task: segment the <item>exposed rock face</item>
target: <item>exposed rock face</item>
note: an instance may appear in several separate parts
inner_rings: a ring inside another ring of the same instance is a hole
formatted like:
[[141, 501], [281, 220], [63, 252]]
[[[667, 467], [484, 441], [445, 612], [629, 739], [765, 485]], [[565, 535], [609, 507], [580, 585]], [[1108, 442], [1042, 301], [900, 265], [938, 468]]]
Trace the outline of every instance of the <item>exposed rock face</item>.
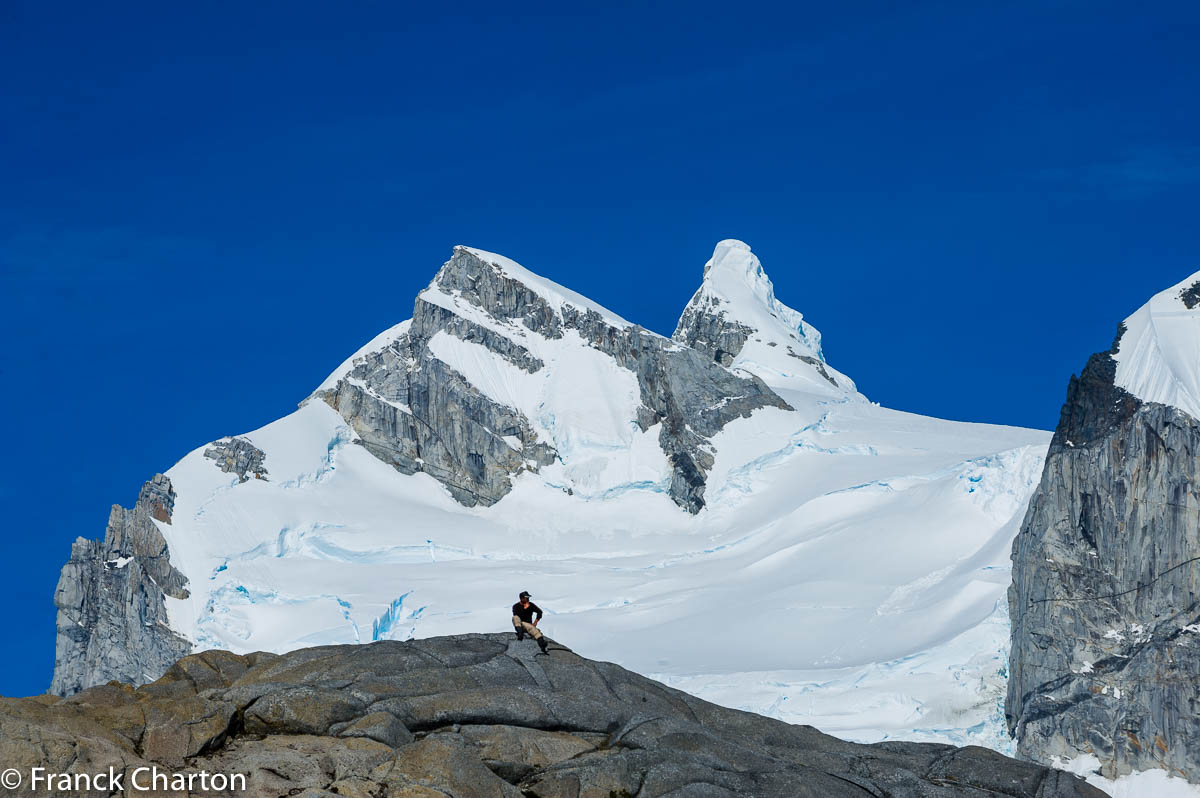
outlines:
[[[129, 792], [137, 769], [156, 766], [168, 774], [244, 774], [247, 796], [421, 796], [583, 798], [694, 796], [817, 798], [933, 798], [1003, 796], [1018, 798], [1101, 798], [1104, 794], [1076, 777], [979, 748], [901, 742], [864, 745], [843, 742], [815, 730], [713, 705], [612, 665], [587, 660], [557, 645], [541, 656], [532, 641], [516, 642], [509, 633], [304, 649], [283, 656], [210, 651], [183, 658], [154, 683], [136, 689], [116, 684], [92, 688], [70, 698], [0, 699], [0, 761], [26, 775], [22, 795], [43, 794], [28, 790], [31, 767], [69, 773], [99, 773], [113, 766]], [[70, 794], [109, 795], [108, 789]]]
[[164, 596], [185, 598], [187, 579], [170, 564], [166, 543], [154, 520], [169, 524], [175, 496], [168, 478], [159, 473], [142, 487], [136, 505], [129, 510], [113, 505], [103, 542], [78, 538], [73, 545], [71, 557], [62, 570], [54, 599], [57, 612], [56, 664], [50, 691], [60, 695], [69, 695], [94, 684], [116, 678], [141, 684], [156, 678], [172, 663], [191, 650], [191, 644], [168, 627]]
[[1008, 594], [1012, 621], [1011, 673], [1006, 714], [1022, 755], [1041, 761], [1090, 753], [1100, 758], [1103, 774], [1112, 777], [1133, 771], [1161, 767], [1200, 783], [1200, 499], [1196, 487], [1200, 474], [1200, 422], [1173, 407], [1142, 401], [1113, 383], [1122, 328], [1111, 351], [1093, 355], [1078, 379], [1073, 376], [1039, 487], [1033, 498], [1013, 552], [1013, 583]]
[[[730, 421], [763, 407], [789, 407], [757, 377], [731, 374], [705, 355], [633, 325], [620, 324], [589, 307], [564, 302], [556, 306], [541, 293], [469, 249], [460, 246], [416, 302], [411, 324], [382, 349], [363, 354], [334, 386], [318, 394], [348, 421], [363, 447], [404, 473], [426, 472], [443, 483], [457, 500], [467, 505], [491, 505], [510, 492], [514, 475], [554, 463], [557, 453], [551, 442], [541, 439], [530, 420], [518, 410], [490, 399], [464, 376], [434, 354], [430, 344], [437, 335], [448, 335], [477, 345], [529, 375], [545, 367], [543, 361], [519, 340], [529, 334], [556, 341], [571, 333], [636, 375], [642, 402], [634, 421], [644, 431], [661, 424], [658, 440], [673, 469], [669, 492], [675, 502], [694, 514], [704, 506], [705, 478], [714, 461], [707, 442]], [[451, 299], [465, 309], [457, 312], [443, 304]]]
[[139, 493], [135, 508], [140, 507], [146, 511], [153, 519], [170, 524], [174, 508], [175, 494], [169, 478], [162, 474], [156, 474], [150, 481], [144, 484]]
[[[349, 422], [360, 442], [372, 454], [406, 474], [426, 472], [446, 485], [456, 500], [468, 506], [494, 504], [511, 489], [511, 476], [554, 462], [555, 450], [540, 441], [528, 421], [518, 411], [490, 400], [461, 375], [429, 351], [428, 341], [438, 330], [438, 322], [453, 314], [418, 299], [411, 328], [383, 350], [367, 354], [337, 386], [321, 396]], [[523, 350], [511, 352], [510, 360], [530, 372], [537, 370]], [[486, 330], [476, 332], [473, 339], [466, 323], [454, 326], [468, 340], [490, 340]], [[520, 449], [513, 448], [505, 438], [518, 440]]]
[[243, 484], [252, 477], [258, 479], [267, 479], [267, 471], [264, 464], [265, 453], [243, 437], [230, 437], [215, 442], [204, 452], [204, 456], [215, 461], [222, 471], [236, 474]]
[[[728, 317], [722, 301], [715, 297], [697, 294], [679, 320], [673, 339], [707, 355], [722, 366], [729, 367], [733, 365], [736, 357], [742, 352], [746, 344], [757, 331], [753, 328]], [[834, 388], [843, 388], [830, 373], [824, 362], [812, 355], [797, 353], [792, 345], [785, 345], [786, 355], [810, 366]], [[779, 347], [778, 341], [766, 341], [768, 347]]]
[[[729, 318], [720, 301], [714, 297], [697, 296], [685, 310], [678, 323], [672, 339], [708, 355], [716, 362], [730, 368], [756, 329]], [[838, 382], [829, 372], [822, 361], [810, 355], [797, 353], [791, 345], [786, 345], [786, 351], [789, 356], [810, 366], [834, 387], [840, 387]], [[768, 346], [777, 347], [778, 343], [770, 340]]]
[[672, 338], [709, 355], [716, 362], [727, 367], [732, 365], [735, 357], [741, 352], [750, 336], [755, 332], [754, 328], [729, 318], [722, 306], [724, 304], [718, 297], [699, 294], [689, 303], [681, 317]]

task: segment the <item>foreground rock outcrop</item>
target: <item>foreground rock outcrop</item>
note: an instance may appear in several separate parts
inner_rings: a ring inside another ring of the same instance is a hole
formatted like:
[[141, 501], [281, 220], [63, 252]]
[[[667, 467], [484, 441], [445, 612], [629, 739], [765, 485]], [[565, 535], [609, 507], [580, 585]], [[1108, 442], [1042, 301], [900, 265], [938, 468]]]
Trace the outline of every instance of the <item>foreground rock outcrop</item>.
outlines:
[[[122, 773], [127, 795], [134, 770], [155, 767], [167, 774], [245, 774], [247, 796], [454, 796], [458, 798], [611, 798], [615, 796], [786, 796], [790, 798], [984, 796], [1097, 798], [1105, 794], [1073, 776], [978, 748], [898, 742], [864, 745], [844, 742], [815, 730], [713, 705], [607, 663], [592, 662], [554, 643], [544, 656], [530, 640], [518, 642], [508, 633], [303, 649], [282, 656], [209, 651], [182, 658], [159, 681], [137, 688], [113, 682], [62, 700], [51, 696], [0, 700], [0, 762], [27, 775], [34, 766], [58, 773]], [[108, 795], [106, 789], [70, 795]]]
[[[1200, 783], [1200, 494], [1200, 422], [1176, 407], [1139, 398], [1118, 385], [1118, 353], [1137, 381], [1141, 348], [1129, 345], [1124, 324], [1111, 350], [1093, 355], [1078, 378], [1072, 378], [1041, 480], [1015, 544], [1009, 602], [1012, 621], [1011, 675], [1005, 715], [1022, 755], [1042, 762], [1094, 754], [1101, 762], [1101, 774], [1110, 777], [1158, 767]], [[1178, 309], [1166, 308], [1176, 318], [1185, 310], [1186, 294], [1160, 298], [1167, 303], [1181, 302]], [[1161, 386], [1172, 375], [1152, 374]]]
[[57, 614], [56, 664], [50, 692], [66, 696], [86, 687], [113, 679], [138, 683], [155, 679], [176, 660], [191, 650], [191, 643], [169, 628], [164, 597], [185, 598], [187, 579], [170, 562], [167, 544], [155, 522], [170, 523], [175, 496], [170, 480], [160, 473], [142, 487], [133, 509], [113, 505], [103, 541], [78, 538], [73, 545], [70, 559], [63, 567], [54, 598]]

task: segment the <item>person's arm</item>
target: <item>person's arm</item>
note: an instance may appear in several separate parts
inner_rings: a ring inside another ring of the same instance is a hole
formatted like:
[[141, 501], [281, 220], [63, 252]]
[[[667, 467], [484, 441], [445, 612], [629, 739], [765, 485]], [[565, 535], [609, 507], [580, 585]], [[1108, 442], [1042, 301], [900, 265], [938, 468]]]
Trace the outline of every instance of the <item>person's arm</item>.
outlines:
[[531, 604], [531, 607], [535, 613], [535, 617], [533, 623], [535, 627], [541, 619], [543, 615], [542, 609], [535, 604]]

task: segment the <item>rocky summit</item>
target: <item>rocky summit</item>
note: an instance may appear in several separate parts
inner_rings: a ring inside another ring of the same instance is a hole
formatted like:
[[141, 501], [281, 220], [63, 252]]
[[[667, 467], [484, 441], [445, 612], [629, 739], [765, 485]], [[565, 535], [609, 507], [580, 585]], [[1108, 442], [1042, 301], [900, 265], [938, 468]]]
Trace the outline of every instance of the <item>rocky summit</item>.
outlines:
[[[589, 660], [556, 643], [543, 656], [531, 640], [517, 641], [512, 634], [487, 634], [300, 649], [285, 655], [208, 651], [179, 659], [158, 681], [139, 687], [114, 682], [69, 696], [0, 699], [0, 762], [26, 775], [35, 767], [62, 774], [115, 773], [126, 794], [153, 795], [132, 789], [158, 773], [169, 787], [193, 777], [191, 795], [205, 794], [201, 777], [210, 785], [242, 773], [246, 796], [466, 798], [613, 798], [617, 796], [777, 796], [790, 798], [1099, 797], [1105, 794], [1068, 773], [1008, 758], [984, 748], [898, 742], [863, 745], [841, 741], [816, 730], [714, 705], [608, 663]], [[110, 795], [106, 779], [97, 790], [30, 790], [28, 779], [16, 794]]]

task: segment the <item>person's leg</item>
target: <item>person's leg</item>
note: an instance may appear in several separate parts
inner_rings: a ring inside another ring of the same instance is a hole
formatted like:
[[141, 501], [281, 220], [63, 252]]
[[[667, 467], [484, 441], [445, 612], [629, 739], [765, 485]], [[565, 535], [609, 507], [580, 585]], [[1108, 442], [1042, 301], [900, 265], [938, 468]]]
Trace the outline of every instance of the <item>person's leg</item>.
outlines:
[[531, 623], [526, 622], [522, 622], [522, 627], [527, 634], [535, 640], [540, 640], [542, 636], [541, 631]]
[[542, 633], [536, 626], [531, 623], [522, 621], [519, 616], [513, 615], [513, 624], [519, 641], [527, 634], [534, 639], [545, 651], [545, 646]]

